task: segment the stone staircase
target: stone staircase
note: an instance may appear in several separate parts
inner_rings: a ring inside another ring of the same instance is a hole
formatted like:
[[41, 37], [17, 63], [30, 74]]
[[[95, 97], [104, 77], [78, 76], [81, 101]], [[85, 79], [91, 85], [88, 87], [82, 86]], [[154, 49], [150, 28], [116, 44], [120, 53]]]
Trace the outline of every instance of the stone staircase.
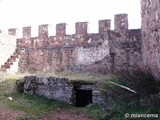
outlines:
[[16, 49], [13, 54], [13, 56], [12, 54], [2, 66], [1, 64], [0, 71], [1, 72], [7, 73], [10, 72], [8, 73], [13, 72], [11, 73], [16, 72], [18, 71], [14, 68], [16, 68], [18, 69], [18, 63], [20, 54], [20, 50]]

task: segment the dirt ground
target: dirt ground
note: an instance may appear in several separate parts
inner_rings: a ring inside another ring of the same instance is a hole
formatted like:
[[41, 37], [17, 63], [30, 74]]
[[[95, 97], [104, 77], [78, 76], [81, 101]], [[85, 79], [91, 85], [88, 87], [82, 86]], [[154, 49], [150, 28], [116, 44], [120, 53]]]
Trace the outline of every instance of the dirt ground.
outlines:
[[64, 110], [60, 110], [53, 114], [51, 114], [51, 113], [45, 116], [44, 117], [42, 120], [93, 120], [91, 119], [83, 114], [84, 113], [76, 112], [74, 113], [70, 111], [63, 109]]
[[[78, 112], [74, 113], [70, 111], [63, 109], [65, 110], [60, 110], [55, 113], [51, 114], [53, 113], [51, 112], [43, 117], [42, 118], [41, 120], [91, 120], [90, 118], [86, 116], [82, 113]], [[17, 118], [24, 115], [24, 113], [22, 112], [14, 111], [10, 109], [5, 107], [2, 105], [0, 105], [0, 120], [16, 120], [16, 118]]]
[[2, 105], [0, 105], [0, 120], [16, 120], [16, 118], [21, 116], [25, 113], [21, 112], [19, 112], [15, 111], [17, 112], [10, 110], [12, 109], [7, 108]]

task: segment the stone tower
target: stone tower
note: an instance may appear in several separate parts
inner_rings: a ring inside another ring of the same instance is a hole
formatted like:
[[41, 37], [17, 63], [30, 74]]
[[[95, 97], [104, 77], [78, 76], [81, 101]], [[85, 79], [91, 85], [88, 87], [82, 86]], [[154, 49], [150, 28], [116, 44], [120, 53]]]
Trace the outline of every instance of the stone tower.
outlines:
[[153, 72], [156, 77], [160, 77], [160, 0], [141, 0], [141, 8], [142, 26], [142, 53], [143, 61], [145, 68]]

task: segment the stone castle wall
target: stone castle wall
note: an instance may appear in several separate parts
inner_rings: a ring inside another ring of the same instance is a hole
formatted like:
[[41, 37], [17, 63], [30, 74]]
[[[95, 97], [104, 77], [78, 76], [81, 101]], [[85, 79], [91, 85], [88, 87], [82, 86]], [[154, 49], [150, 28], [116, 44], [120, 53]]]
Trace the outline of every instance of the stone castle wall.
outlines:
[[160, 1], [158, 0], [141, 0], [141, 5], [142, 11], [141, 9], [142, 23], [142, 56], [145, 69], [152, 71], [155, 75], [156, 77], [160, 77], [160, 20], [159, 22], [160, 16]]
[[87, 22], [79, 22], [75, 24], [75, 34], [69, 35], [66, 34], [66, 23], [61, 23], [56, 25], [56, 36], [48, 36], [48, 24], [40, 25], [38, 29], [38, 37], [31, 37], [31, 27], [23, 27], [23, 38], [17, 39], [17, 47], [23, 51], [20, 58], [19, 67], [19, 71], [27, 71], [25, 70], [34, 71], [48, 71], [59, 70], [57, 71], [70, 70], [77, 71], [77, 70], [98, 72], [99, 70], [104, 72], [109, 71], [114, 71], [121, 70], [125, 69], [130, 70], [141, 64], [141, 29], [128, 30], [128, 14], [116, 14], [115, 17], [115, 26], [114, 30], [110, 30], [111, 21], [107, 19], [108, 20], [99, 20], [99, 33], [87, 33], [88, 27]]
[[[77, 22], [75, 25], [75, 34], [70, 35], [66, 34], [66, 23], [60, 23], [56, 25], [56, 36], [48, 36], [48, 30], [49, 24], [39, 25], [38, 30], [38, 37], [32, 37], [31, 34], [32, 30], [30, 26], [23, 28], [23, 37], [17, 39], [17, 49], [22, 51], [19, 59], [19, 71], [22, 72], [28, 71], [33, 72], [40, 71], [44, 72], [55, 71], [62, 71], [66, 70], [79, 71], [104, 72], [116, 71], [123, 70], [132, 70], [138, 68], [142, 61], [141, 58], [141, 29], [136, 29], [128, 30], [128, 14], [116, 14], [114, 20], [114, 30], [110, 30], [111, 24], [111, 20], [105, 19], [107, 20], [99, 20], [99, 33], [88, 33], [88, 22]], [[9, 35], [16, 35], [16, 29], [9, 29]]]
[[[107, 19], [108, 20], [99, 20], [99, 33], [88, 33], [88, 26], [87, 22], [77, 22], [75, 25], [75, 34], [69, 35], [66, 34], [66, 23], [61, 23], [56, 25], [56, 36], [48, 36], [48, 24], [40, 25], [38, 29], [38, 37], [31, 37], [31, 27], [23, 27], [23, 37], [18, 39], [17, 40], [17, 48], [23, 51], [20, 58], [19, 67], [19, 71], [27, 71], [25, 70], [34, 71], [48, 71], [59, 70], [57, 71], [66, 70], [77, 70], [98, 72], [105, 71], [130, 70], [134, 69], [142, 65], [146, 69], [152, 71], [158, 78], [160, 75], [160, 49], [159, 45], [160, 31], [160, 25], [159, 21], [160, 15], [160, 11], [159, 0], [141, 0], [141, 7], [142, 25], [142, 29], [138, 29], [128, 30], [128, 14], [121, 14], [115, 15], [114, 24], [114, 30], [110, 30], [111, 21]], [[9, 29], [9, 35], [16, 35], [16, 29]], [[1, 64], [5, 63], [3, 61]]]

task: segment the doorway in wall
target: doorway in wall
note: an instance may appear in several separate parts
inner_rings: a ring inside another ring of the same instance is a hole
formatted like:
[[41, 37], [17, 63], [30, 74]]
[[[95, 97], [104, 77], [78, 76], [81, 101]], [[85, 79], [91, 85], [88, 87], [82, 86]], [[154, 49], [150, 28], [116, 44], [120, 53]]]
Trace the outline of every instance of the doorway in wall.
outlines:
[[87, 105], [92, 103], [92, 90], [86, 90], [82, 89], [84, 90], [80, 89], [76, 89], [75, 91], [76, 101], [76, 105], [75, 103], [76, 107], [85, 107]]

